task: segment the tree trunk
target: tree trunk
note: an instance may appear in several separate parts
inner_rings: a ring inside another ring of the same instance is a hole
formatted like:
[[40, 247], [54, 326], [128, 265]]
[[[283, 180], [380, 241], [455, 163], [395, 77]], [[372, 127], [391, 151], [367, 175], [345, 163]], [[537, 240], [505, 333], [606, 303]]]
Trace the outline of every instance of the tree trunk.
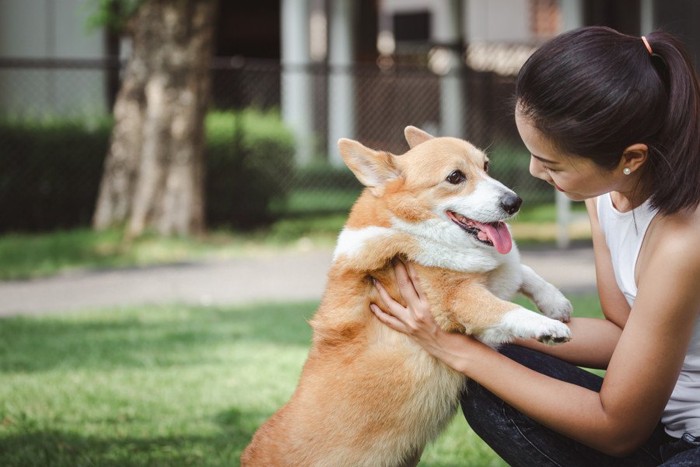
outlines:
[[125, 225], [127, 238], [132, 238], [152, 229], [163, 235], [186, 235], [201, 232], [204, 228], [204, 123], [210, 88], [209, 63], [212, 52], [213, 29], [216, 0], [146, 0], [129, 22], [133, 49], [114, 108], [115, 123], [108, 152], [92, 227], [99, 229]]

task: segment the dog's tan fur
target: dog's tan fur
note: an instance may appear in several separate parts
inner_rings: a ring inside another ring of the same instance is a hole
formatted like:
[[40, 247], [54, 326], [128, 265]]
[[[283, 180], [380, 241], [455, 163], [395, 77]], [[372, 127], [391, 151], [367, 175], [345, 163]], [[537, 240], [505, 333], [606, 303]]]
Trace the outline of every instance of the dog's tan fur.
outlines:
[[[520, 308], [505, 299], [521, 289], [550, 311], [550, 315], [567, 320], [571, 305], [540, 278], [523, 281], [518, 257], [505, 261], [496, 253], [465, 238], [463, 245], [444, 245], [448, 248], [482, 248], [485, 255], [473, 269], [468, 264], [459, 271], [426, 261], [426, 243], [413, 233], [396, 227], [397, 220], [414, 226], [441, 217], [434, 207], [444, 200], [473, 192], [480, 180], [484, 180], [486, 155], [469, 144], [454, 138], [435, 138], [410, 126], [405, 134], [412, 149], [402, 156], [371, 150], [346, 139], [339, 143], [344, 160], [367, 187], [353, 207], [345, 228], [349, 232], [373, 232], [372, 228], [386, 229], [387, 235], [368, 235], [349, 249], [337, 250], [320, 307], [312, 320], [313, 342], [296, 390], [289, 402], [261, 426], [241, 457], [243, 466], [395, 466], [417, 463], [424, 446], [438, 435], [454, 414], [465, 378], [430, 356], [407, 336], [393, 331], [373, 317], [368, 304], [379, 301], [370, 279], [376, 277], [396, 300], [401, 301], [391, 262], [399, 257], [413, 261], [437, 323], [446, 330], [483, 336], [501, 325], [509, 311]], [[531, 312], [534, 322], [521, 331], [507, 330], [495, 340], [505, 341], [517, 335], [561, 342], [569, 337], [566, 330], [549, 324], [558, 322]], [[443, 181], [455, 167], [467, 174], [464, 185], [457, 187]], [[454, 228], [447, 219], [436, 224], [450, 230]]]

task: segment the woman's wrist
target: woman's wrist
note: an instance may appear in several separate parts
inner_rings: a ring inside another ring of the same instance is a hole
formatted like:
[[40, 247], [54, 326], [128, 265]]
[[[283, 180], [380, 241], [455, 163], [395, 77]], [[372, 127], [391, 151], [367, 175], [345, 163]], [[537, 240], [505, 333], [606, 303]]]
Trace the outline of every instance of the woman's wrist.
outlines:
[[490, 350], [489, 347], [470, 336], [456, 333], [451, 333], [442, 331], [442, 335], [439, 340], [441, 344], [428, 351], [434, 356], [455, 370], [469, 377], [474, 367], [474, 363], [480, 359], [485, 349]]

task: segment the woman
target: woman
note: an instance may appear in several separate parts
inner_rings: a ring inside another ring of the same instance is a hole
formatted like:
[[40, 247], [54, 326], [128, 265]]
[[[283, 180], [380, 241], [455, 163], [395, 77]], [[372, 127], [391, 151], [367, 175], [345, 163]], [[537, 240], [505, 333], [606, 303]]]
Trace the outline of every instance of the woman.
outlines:
[[[598, 287], [604, 319], [571, 319], [572, 342], [550, 348], [535, 342], [516, 342], [497, 351], [468, 336], [443, 332], [433, 321], [418, 280], [409, 264], [395, 267], [406, 308], [391, 299], [379, 283], [377, 287], [384, 303], [372, 304], [372, 310], [384, 324], [409, 335], [434, 356], [470, 378], [461, 406], [471, 427], [511, 465], [700, 465], [700, 269], [700, 93], [695, 72], [681, 44], [671, 35], [659, 31], [642, 38], [624, 35], [605, 27], [587, 27], [558, 36], [539, 48], [520, 70], [516, 88], [515, 120], [522, 140], [531, 154], [530, 173], [556, 187], [572, 200], [585, 200], [591, 223]], [[576, 365], [607, 369], [604, 379], [580, 369]]]

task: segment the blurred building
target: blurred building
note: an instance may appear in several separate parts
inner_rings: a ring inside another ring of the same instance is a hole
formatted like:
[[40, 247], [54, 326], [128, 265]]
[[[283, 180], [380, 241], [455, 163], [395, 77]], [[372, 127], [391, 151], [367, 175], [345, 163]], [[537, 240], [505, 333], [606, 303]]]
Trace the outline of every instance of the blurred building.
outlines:
[[[392, 150], [401, 144], [401, 128], [407, 124], [419, 125], [435, 133], [467, 137], [486, 146], [501, 135], [502, 102], [508, 95], [514, 74], [537, 44], [559, 32], [583, 25], [604, 24], [637, 36], [659, 26], [682, 35], [696, 56], [700, 48], [700, 30], [694, 26], [700, 18], [700, 2], [688, 0], [265, 0], [245, 2], [221, 0], [216, 29], [216, 58], [214, 68], [213, 105], [219, 108], [278, 107], [289, 126], [295, 131], [299, 145], [298, 160], [301, 165], [327, 155], [336, 163], [335, 142], [340, 136], [357, 138]], [[0, 114], [17, 115], [44, 113], [89, 115], [109, 112], [118, 85], [119, 57], [126, 57], [129, 44], [101, 28], [88, 28], [91, 2], [84, 0], [0, 0]]]
[[[84, 0], [0, 0], [0, 113], [14, 115], [39, 115], [45, 112], [57, 114], [101, 114], [108, 112], [106, 91], [107, 87], [105, 70], [91, 68], [78, 73], [73, 66], [51, 66], [47, 60], [63, 60], [77, 66], [76, 60], [95, 60], [104, 58], [108, 54], [104, 32], [100, 29], [92, 30], [88, 28], [89, 11]], [[74, 85], [77, 78], [80, 82], [79, 86]]]
[[[466, 138], [488, 151], [494, 176], [519, 193], [530, 204], [557, 202], [560, 224], [560, 245], [567, 244], [568, 200], [528, 173], [529, 156], [518, 137], [513, 120], [512, 97], [516, 73], [539, 43], [562, 31], [585, 25], [606, 25], [637, 36], [660, 27], [681, 35], [696, 58], [700, 50], [700, 3], [696, 0], [261, 0], [251, 1], [220, 0], [216, 24], [215, 58], [212, 65], [211, 109], [228, 111], [252, 108], [279, 112], [296, 139], [295, 165], [261, 165], [283, 177], [274, 177], [280, 189], [297, 200], [276, 208], [292, 216], [314, 212], [347, 212], [360, 187], [341, 162], [335, 148], [338, 137], [356, 138], [371, 147], [400, 153], [408, 148], [402, 134], [406, 125], [416, 125], [432, 133]], [[10, 225], [50, 228], [88, 224], [93, 207], [110, 122], [102, 117], [109, 115], [119, 86], [120, 73], [129, 54], [130, 42], [112, 31], [88, 24], [98, 4], [116, 6], [119, 0], [0, 0], [0, 131], [0, 157], [3, 219], [31, 219]], [[70, 154], [56, 156], [44, 143], [54, 140], [34, 135], [52, 134], [54, 128], [73, 128], [63, 149]], [[231, 141], [239, 137], [239, 114], [231, 112]], [[242, 161], [246, 156], [232, 147], [231, 152]], [[238, 196], [236, 203], [249, 202]]]

